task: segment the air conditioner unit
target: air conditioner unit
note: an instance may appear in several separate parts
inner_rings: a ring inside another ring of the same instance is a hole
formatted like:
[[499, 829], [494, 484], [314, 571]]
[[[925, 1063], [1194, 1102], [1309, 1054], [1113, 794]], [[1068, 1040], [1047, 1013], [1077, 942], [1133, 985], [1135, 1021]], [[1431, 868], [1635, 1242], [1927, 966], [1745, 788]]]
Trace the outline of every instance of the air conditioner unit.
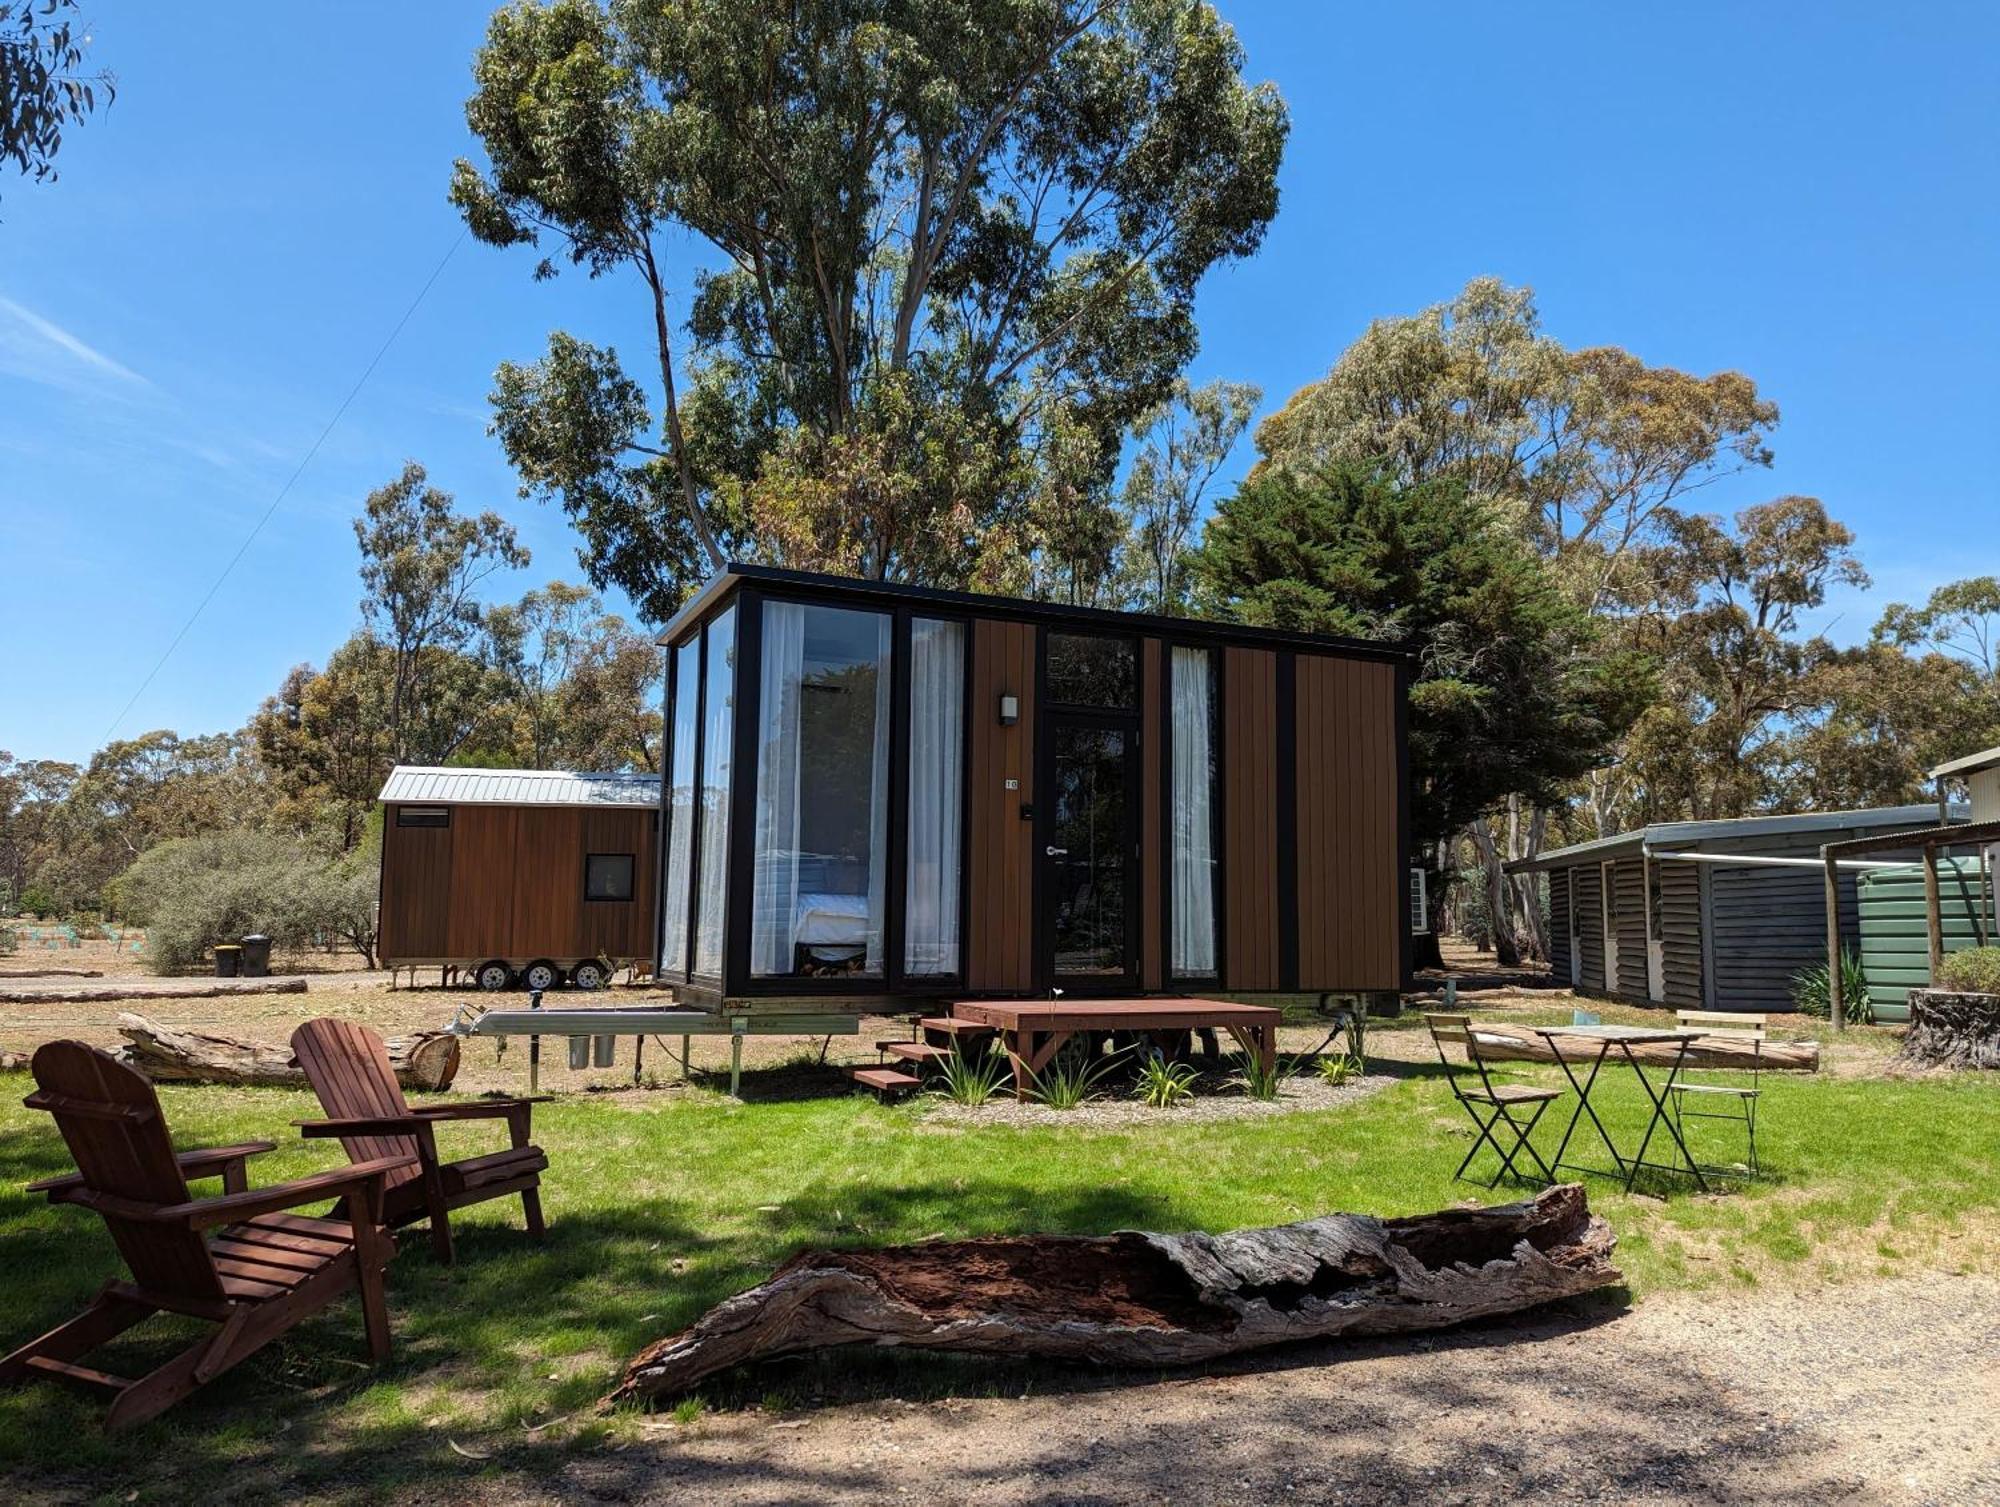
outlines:
[[1427, 883], [1427, 873], [1422, 867], [1412, 867], [1409, 872], [1410, 931], [1412, 935], [1424, 935], [1429, 933]]

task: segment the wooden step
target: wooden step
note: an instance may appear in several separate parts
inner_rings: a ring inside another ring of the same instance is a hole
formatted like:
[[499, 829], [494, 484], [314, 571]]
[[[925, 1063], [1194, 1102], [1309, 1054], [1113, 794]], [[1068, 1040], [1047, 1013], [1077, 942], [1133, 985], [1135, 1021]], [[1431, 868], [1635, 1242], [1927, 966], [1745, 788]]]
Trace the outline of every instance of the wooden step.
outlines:
[[953, 1054], [951, 1049], [922, 1042], [906, 1040], [878, 1041], [876, 1045], [878, 1051], [909, 1061], [922, 1062], [949, 1060]]
[[852, 1067], [847, 1069], [848, 1075], [855, 1081], [884, 1095], [921, 1089], [921, 1082], [917, 1077], [890, 1067]]
[[992, 1034], [996, 1028], [983, 1023], [952, 1017], [926, 1017], [919, 1020], [918, 1025], [926, 1031], [934, 1031], [961, 1036], [976, 1036]]

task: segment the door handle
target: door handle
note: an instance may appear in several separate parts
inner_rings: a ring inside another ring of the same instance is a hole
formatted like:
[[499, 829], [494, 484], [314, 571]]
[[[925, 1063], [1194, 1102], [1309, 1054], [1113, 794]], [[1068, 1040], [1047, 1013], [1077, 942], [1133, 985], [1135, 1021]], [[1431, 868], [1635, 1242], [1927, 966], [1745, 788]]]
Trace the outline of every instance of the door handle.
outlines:
[[1069, 850], [1064, 847], [1060, 847], [1048, 844], [1045, 848], [1045, 855], [1050, 857], [1059, 856], [1067, 856]]

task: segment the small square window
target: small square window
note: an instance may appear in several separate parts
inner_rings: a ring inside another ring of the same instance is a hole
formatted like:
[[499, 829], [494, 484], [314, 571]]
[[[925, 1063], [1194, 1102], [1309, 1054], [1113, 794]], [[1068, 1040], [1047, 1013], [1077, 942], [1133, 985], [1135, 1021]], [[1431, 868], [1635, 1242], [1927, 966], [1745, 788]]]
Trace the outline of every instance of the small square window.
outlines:
[[399, 827], [417, 827], [440, 828], [448, 827], [450, 823], [449, 808], [402, 806], [397, 808], [396, 823]]
[[1134, 645], [1132, 640], [1099, 635], [1051, 632], [1047, 640], [1047, 695], [1051, 701], [1064, 704], [1115, 709], [1137, 706], [1137, 675]]
[[630, 854], [591, 854], [586, 857], [585, 899], [595, 901], [631, 901], [634, 895], [634, 856]]

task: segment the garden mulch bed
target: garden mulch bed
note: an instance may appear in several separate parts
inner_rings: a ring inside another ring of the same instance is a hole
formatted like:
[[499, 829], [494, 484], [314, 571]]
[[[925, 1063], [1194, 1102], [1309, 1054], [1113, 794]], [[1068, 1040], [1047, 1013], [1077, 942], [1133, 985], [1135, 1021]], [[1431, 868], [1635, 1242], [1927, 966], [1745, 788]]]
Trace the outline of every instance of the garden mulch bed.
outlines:
[[1116, 1097], [1112, 1091], [1070, 1110], [1059, 1110], [1031, 1101], [1016, 1101], [1010, 1095], [974, 1108], [940, 1099], [927, 1100], [926, 1126], [1071, 1126], [1089, 1128], [1155, 1127], [1160, 1125], [1253, 1119], [1304, 1111], [1326, 1110], [1361, 1101], [1396, 1080], [1390, 1075], [1370, 1074], [1335, 1087], [1316, 1077], [1298, 1076], [1287, 1080], [1276, 1100], [1256, 1100], [1234, 1090], [1198, 1087], [1194, 1099], [1172, 1108], [1154, 1108], [1129, 1097]]

